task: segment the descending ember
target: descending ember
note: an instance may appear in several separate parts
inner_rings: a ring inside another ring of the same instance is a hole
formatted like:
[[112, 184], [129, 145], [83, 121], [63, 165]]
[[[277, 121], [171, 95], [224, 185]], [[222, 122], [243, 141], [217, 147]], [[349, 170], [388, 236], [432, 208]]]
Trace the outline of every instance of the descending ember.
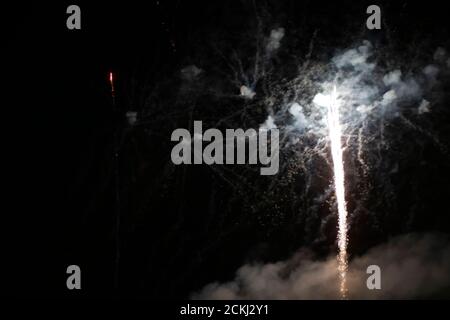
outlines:
[[109, 74], [109, 78], [111, 89], [112, 94], [114, 97], [115, 93], [114, 82], [113, 74], [111, 71]]

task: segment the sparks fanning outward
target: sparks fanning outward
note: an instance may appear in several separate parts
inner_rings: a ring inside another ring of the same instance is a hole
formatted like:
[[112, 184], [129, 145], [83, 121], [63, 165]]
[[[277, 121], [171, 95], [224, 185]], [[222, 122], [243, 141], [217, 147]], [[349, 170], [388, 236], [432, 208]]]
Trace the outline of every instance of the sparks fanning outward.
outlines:
[[340, 291], [341, 297], [345, 299], [347, 296], [346, 275], [348, 266], [347, 251], [347, 210], [345, 198], [345, 184], [344, 167], [342, 146], [341, 137], [342, 137], [341, 126], [339, 116], [339, 105], [337, 101], [337, 93], [336, 86], [334, 86], [330, 101], [328, 108], [328, 117], [329, 137], [331, 144], [331, 148], [333, 164], [335, 193], [338, 209], [338, 245], [339, 249], [338, 258], [338, 267], [340, 279]]

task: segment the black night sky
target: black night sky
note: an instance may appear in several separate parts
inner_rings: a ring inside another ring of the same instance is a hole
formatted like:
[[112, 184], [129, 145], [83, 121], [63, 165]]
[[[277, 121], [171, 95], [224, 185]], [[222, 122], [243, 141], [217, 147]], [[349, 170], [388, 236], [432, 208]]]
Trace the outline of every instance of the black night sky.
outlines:
[[[87, 1], [21, 4], [8, 11], [7, 68], [13, 88], [5, 93], [12, 98], [4, 104], [7, 154], [6, 203], [2, 212], [2, 295], [36, 297], [134, 297], [154, 299], [222, 298], [271, 299], [308, 299], [335, 298], [320, 270], [335, 262], [337, 222], [332, 183], [329, 147], [308, 122], [301, 128], [289, 106], [298, 101], [308, 121], [315, 121], [312, 100], [332, 74], [358, 79], [358, 88], [379, 88], [367, 100], [386, 106], [391, 85], [396, 99], [380, 116], [368, 106], [362, 122], [349, 121], [344, 156], [349, 218], [348, 250], [353, 279], [360, 279], [356, 269], [361, 266], [365, 285], [365, 263], [379, 263], [385, 273], [382, 292], [374, 296], [350, 282], [350, 298], [414, 299], [450, 298], [450, 208], [450, 65], [448, 9], [443, 1], [362, 1], [252, 0], [208, 1], [153, 0], [107, 2]], [[282, 131], [285, 143], [280, 151], [280, 172], [275, 176], [260, 176], [253, 165], [174, 165], [171, 161], [171, 133], [177, 128], [192, 128], [193, 120], [202, 120], [207, 128], [259, 128], [270, 116]], [[82, 291], [66, 289], [66, 268], [73, 263], [82, 269]], [[366, 29], [367, 6], [377, 3], [382, 9], [382, 30]], [[73, 3], [81, 6], [81, 30], [66, 29], [66, 7]], [[350, 71], [335, 61], [363, 53], [365, 47], [371, 50], [370, 57]], [[115, 76], [116, 107], [112, 103], [108, 72]], [[124, 116], [130, 111], [137, 112], [138, 121], [131, 127]], [[372, 63], [377, 64], [366, 79], [357, 72]], [[276, 276], [265, 278], [271, 263], [280, 268]], [[243, 84], [256, 94], [248, 99], [240, 94]], [[282, 33], [274, 50], [266, 45], [277, 35], [274, 30]], [[319, 283], [313, 289], [302, 286], [309, 278]], [[113, 157], [116, 146], [120, 150], [117, 163]], [[263, 290], [251, 287], [264, 282]], [[318, 272], [311, 272], [310, 265], [317, 265]], [[403, 291], [401, 281], [409, 282]]]

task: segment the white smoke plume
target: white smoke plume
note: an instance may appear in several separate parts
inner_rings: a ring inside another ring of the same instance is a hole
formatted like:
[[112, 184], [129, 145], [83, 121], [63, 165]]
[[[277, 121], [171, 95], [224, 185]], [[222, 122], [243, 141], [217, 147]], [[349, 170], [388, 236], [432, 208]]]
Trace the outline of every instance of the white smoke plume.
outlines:
[[430, 112], [430, 104], [427, 100], [423, 99], [418, 109], [418, 113], [421, 114]]
[[[419, 108], [425, 91], [435, 85], [439, 76], [440, 70], [439, 66], [432, 64], [425, 67], [415, 75], [411, 73], [404, 75], [401, 70], [384, 70], [378, 67], [371, 42], [363, 41], [362, 45], [356, 48], [347, 50], [332, 59], [332, 66], [336, 69], [334, 79], [320, 84], [322, 91], [315, 96], [311, 104], [303, 106], [304, 112], [292, 114], [296, 123], [303, 124], [305, 113], [310, 115], [309, 119], [315, 119], [316, 123], [308, 125], [314, 130], [327, 124], [323, 120], [324, 114], [323, 110], [317, 109], [314, 105], [324, 107], [323, 103], [319, 104], [321, 98], [326, 98], [326, 93], [332, 85], [336, 83], [339, 98], [342, 102], [343, 110], [343, 120], [350, 130], [360, 127], [366, 116], [393, 115], [400, 111], [399, 106], [405, 106]], [[435, 53], [435, 59], [442, 60], [445, 53], [442, 48]]]
[[281, 27], [276, 29], [271, 30], [271, 32], [267, 42], [266, 48], [266, 52], [269, 54], [275, 51], [280, 48], [281, 42], [285, 34], [285, 29]]
[[260, 126], [260, 130], [267, 130], [276, 129], [277, 127], [276, 125], [273, 117], [269, 115], [265, 122]]
[[[359, 149], [358, 153], [360, 159], [371, 156], [363, 153], [369, 151], [364, 146], [365, 137], [372, 137], [377, 136], [382, 146], [387, 147], [384, 135], [384, 128], [393, 118], [400, 118], [408, 122], [407, 126], [411, 127], [410, 116], [417, 115], [421, 116], [433, 112], [434, 101], [429, 98], [430, 93], [440, 80], [442, 65], [447, 58], [447, 52], [442, 48], [438, 48], [432, 58], [435, 62], [413, 70], [408, 66], [399, 66], [395, 69], [388, 69], [379, 61], [372, 44], [368, 41], [363, 41], [360, 45], [343, 51], [332, 58], [330, 63], [328, 79], [320, 83], [315, 83], [319, 90], [315, 95], [305, 98], [303, 85], [291, 86], [283, 96], [301, 97], [291, 101], [281, 100], [281, 107], [268, 108], [278, 110], [272, 115], [281, 128], [289, 137], [289, 146], [294, 141], [301, 141], [303, 137], [309, 138], [316, 137], [316, 151], [325, 150], [327, 131], [326, 112], [329, 101], [328, 96], [332, 87], [336, 85], [341, 114], [341, 121], [343, 125], [343, 136], [348, 137], [358, 137], [357, 141], [349, 139], [345, 147], [351, 151], [354, 146]], [[307, 83], [311, 81], [300, 74], [296, 81], [300, 83]], [[439, 140], [434, 134], [425, 132], [435, 141]], [[423, 130], [414, 125], [417, 130]], [[322, 154], [320, 151], [314, 154]], [[290, 118], [291, 122], [285, 121]], [[290, 134], [295, 131], [295, 135]]]
[[244, 85], [243, 84], [240, 88], [240, 93], [242, 97], [249, 99], [253, 99], [256, 93], [252, 90], [246, 86]]
[[[428, 297], [450, 287], [450, 243], [444, 236], [428, 234], [424, 235], [410, 234], [395, 238], [384, 244], [374, 247], [365, 254], [350, 260], [348, 277], [349, 299], [407, 299]], [[253, 263], [242, 266], [237, 272], [234, 280], [225, 284], [213, 283], [206, 286], [199, 292], [192, 295], [194, 299], [325, 299], [340, 299], [336, 256], [323, 260], [314, 260], [309, 252], [301, 249], [294, 257], [287, 261], [274, 263], [264, 264]], [[366, 272], [369, 265], [378, 265], [381, 270], [381, 290], [369, 290], [366, 283], [369, 276]]]
[[435, 61], [441, 62], [441, 63], [445, 61], [447, 57], [447, 53], [445, 49], [441, 47], [439, 47], [435, 52], [433, 57]]
[[191, 81], [196, 79], [203, 71], [203, 70], [199, 68], [195, 65], [190, 65], [181, 69], [180, 74], [181, 72], [181, 77], [185, 80]]

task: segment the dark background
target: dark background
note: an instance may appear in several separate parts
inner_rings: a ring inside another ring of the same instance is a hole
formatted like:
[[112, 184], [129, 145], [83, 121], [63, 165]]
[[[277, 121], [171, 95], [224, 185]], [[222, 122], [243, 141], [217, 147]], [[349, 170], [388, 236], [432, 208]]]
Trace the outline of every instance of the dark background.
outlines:
[[[121, 198], [120, 269], [119, 281], [115, 282], [116, 237], [115, 232], [115, 192], [113, 158], [114, 133], [124, 113], [130, 109], [141, 111], [140, 99], [145, 89], [175, 78], [182, 67], [202, 58], [201, 45], [220, 35], [238, 33], [243, 23], [252, 16], [252, 1], [171, 1], [106, 2], [76, 1], [81, 8], [82, 30], [66, 29], [66, 9], [72, 2], [53, 4], [19, 4], [5, 13], [8, 26], [6, 70], [9, 84], [4, 105], [7, 168], [5, 173], [6, 199], [2, 215], [2, 295], [37, 297], [75, 297], [134, 296], [154, 298], [184, 298], [211, 281], [227, 281], [250, 256], [266, 261], [286, 258], [300, 246], [308, 243], [288, 220], [284, 220], [275, 227], [266, 227], [251, 218], [237, 224], [231, 219], [223, 225], [229, 232], [216, 239], [218, 225], [209, 224], [212, 197], [216, 196], [215, 213], [220, 216], [222, 206], [235, 207], [237, 217], [242, 209], [238, 199], [230, 204], [229, 191], [204, 168], [180, 169], [168, 177], [160, 174], [169, 160], [168, 135], [150, 135], [142, 128], [126, 135], [120, 163]], [[366, 17], [365, 10], [370, 1], [266, 1], [275, 22], [288, 27], [297, 27], [308, 35], [318, 28], [322, 31], [322, 40], [337, 44], [351, 36], [351, 31], [363, 29]], [[401, 46], [419, 38], [429, 42], [433, 51], [448, 34], [448, 10], [444, 2], [378, 1], [401, 56]], [[448, 167], [434, 183], [428, 174], [419, 179], [429, 187], [430, 197], [422, 201], [422, 218], [407, 231], [433, 231], [450, 232], [449, 214], [445, 202], [449, 187]], [[361, 251], [388, 236], [404, 231], [401, 218], [387, 220], [385, 232], [361, 237]], [[66, 269], [71, 263], [81, 266], [83, 290], [70, 292], [66, 288]], [[108, 73], [111, 69], [117, 76], [117, 110], [113, 111], [108, 84]], [[168, 120], [160, 119], [154, 125], [160, 128]], [[177, 123], [168, 121], [167, 127], [177, 127]], [[386, 37], [375, 32], [368, 37]], [[405, 190], [404, 200], [410, 196]]]

